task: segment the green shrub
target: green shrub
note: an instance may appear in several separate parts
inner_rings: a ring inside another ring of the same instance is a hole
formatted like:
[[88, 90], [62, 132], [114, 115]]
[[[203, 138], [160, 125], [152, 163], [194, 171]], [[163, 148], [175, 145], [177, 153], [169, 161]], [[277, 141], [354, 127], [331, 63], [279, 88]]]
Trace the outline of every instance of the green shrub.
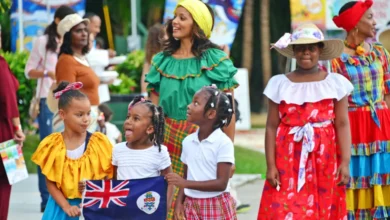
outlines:
[[36, 86], [36, 80], [30, 80], [25, 77], [24, 71], [25, 67], [29, 54], [28, 52], [18, 52], [14, 53], [8, 52], [0, 52], [0, 55], [4, 57], [8, 64], [12, 72], [16, 77], [19, 83], [19, 88], [17, 93], [18, 99], [18, 105], [22, 127], [25, 128], [31, 128], [31, 124], [29, 122], [29, 108], [30, 102], [34, 94]]
[[[126, 61], [116, 66], [116, 71], [120, 74], [120, 78], [123, 80], [125, 85], [121, 85], [119, 86], [121, 89], [115, 86], [110, 86], [110, 92], [113, 93], [127, 94], [135, 92], [139, 93], [140, 91], [140, 83], [145, 56], [145, 52], [141, 50], [137, 50], [130, 53], [127, 57]], [[132, 82], [129, 81], [131, 80]]]

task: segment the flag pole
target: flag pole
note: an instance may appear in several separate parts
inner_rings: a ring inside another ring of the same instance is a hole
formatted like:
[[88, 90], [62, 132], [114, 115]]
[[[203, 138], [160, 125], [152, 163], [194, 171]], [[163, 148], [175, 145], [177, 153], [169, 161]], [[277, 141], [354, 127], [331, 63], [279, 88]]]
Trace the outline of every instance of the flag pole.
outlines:
[[103, 10], [106, 26], [107, 35], [109, 46], [110, 49], [115, 50], [114, 45], [112, 33], [111, 23], [109, 14], [109, 10], [107, 2], [107, 0], [103, 0]]

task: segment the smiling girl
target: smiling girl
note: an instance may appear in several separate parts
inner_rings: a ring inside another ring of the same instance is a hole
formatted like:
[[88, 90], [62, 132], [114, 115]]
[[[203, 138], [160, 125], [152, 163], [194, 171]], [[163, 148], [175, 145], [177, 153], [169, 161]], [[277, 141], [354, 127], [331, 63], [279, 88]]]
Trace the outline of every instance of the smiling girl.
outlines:
[[269, 100], [265, 142], [267, 166], [267, 177], [262, 196], [258, 219], [283, 219], [287, 220], [298, 219], [322, 219], [343, 220], [347, 218], [345, 195], [345, 185], [349, 180], [350, 146], [351, 142], [348, 115], [347, 97], [353, 88], [350, 82], [338, 74], [322, 71], [318, 66], [319, 60], [327, 60], [332, 59], [340, 55], [343, 49], [343, 43], [339, 40], [325, 40], [321, 31], [313, 24], [306, 24], [296, 29], [292, 35], [287, 34], [276, 43], [273, 47], [284, 56], [297, 59], [297, 69], [287, 74], [277, 75], [271, 78], [264, 92]]
[[[212, 9], [206, 4], [198, 0], [184, 0], [179, 2], [174, 12], [175, 17], [167, 23], [167, 38], [164, 42], [163, 52], [156, 54], [152, 60], [150, 72], [146, 76], [146, 82], [149, 83], [148, 88], [151, 92], [150, 98], [155, 104], [159, 104], [164, 109], [165, 115], [165, 124], [164, 145], [167, 146], [172, 160], [172, 165], [173, 171], [183, 177], [183, 164], [180, 160], [182, 149], [182, 141], [188, 135], [196, 131], [197, 127], [196, 125], [187, 121], [186, 113], [188, 104], [190, 104], [195, 93], [204, 86], [208, 85], [215, 84], [219, 90], [233, 92], [238, 85], [235, 79], [233, 78], [237, 71], [227, 54], [209, 40], [214, 24], [214, 17]], [[234, 140], [235, 120], [233, 114], [233, 119], [229, 126], [222, 129], [232, 141]], [[173, 216], [171, 211], [168, 220]]]

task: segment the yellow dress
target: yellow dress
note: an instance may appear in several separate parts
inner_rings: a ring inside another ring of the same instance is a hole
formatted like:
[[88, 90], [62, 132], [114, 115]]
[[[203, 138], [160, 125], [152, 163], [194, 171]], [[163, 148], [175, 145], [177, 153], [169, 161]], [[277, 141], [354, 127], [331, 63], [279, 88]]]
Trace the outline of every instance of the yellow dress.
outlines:
[[87, 147], [83, 155], [78, 159], [71, 159], [66, 156], [67, 150], [61, 133], [54, 133], [42, 140], [32, 157], [32, 161], [41, 167], [42, 172], [48, 180], [55, 182], [57, 186], [62, 192], [66, 198], [71, 199], [81, 198], [82, 196], [78, 189], [78, 183], [82, 180], [98, 180], [106, 178], [112, 178], [113, 174], [113, 167], [111, 163], [112, 157], [112, 146], [108, 138], [103, 134], [99, 132], [95, 132], [91, 136]]

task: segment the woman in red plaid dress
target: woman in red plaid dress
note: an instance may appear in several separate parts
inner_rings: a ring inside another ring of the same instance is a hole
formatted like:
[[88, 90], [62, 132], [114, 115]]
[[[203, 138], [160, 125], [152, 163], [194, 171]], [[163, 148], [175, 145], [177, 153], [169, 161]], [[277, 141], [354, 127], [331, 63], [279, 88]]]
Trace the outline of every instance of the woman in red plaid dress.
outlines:
[[[187, 121], [186, 110], [187, 112], [187, 106], [191, 101], [196, 91], [206, 85], [215, 84], [219, 90], [233, 93], [233, 89], [237, 87], [238, 83], [233, 78], [237, 71], [227, 54], [218, 46], [212, 43], [209, 39], [213, 25], [213, 18], [212, 9], [200, 0], [185, 0], [179, 2], [175, 12], [175, 18], [167, 22], [167, 40], [165, 40], [163, 52], [157, 54], [153, 57], [150, 71], [146, 76], [145, 80], [148, 84], [148, 89], [151, 93], [150, 99], [156, 104], [163, 107], [166, 116], [164, 145], [167, 147], [171, 157], [173, 171], [183, 177], [184, 167], [180, 158], [182, 151], [182, 141], [188, 135], [196, 131], [197, 126]], [[224, 128], [224, 131], [233, 141], [235, 125], [235, 120], [233, 120], [229, 127]], [[169, 215], [168, 219], [172, 219], [172, 209]]]
[[198, 131], [184, 138], [181, 159], [184, 164], [184, 179], [177, 174], [171, 173], [166, 175], [167, 182], [180, 188], [179, 194], [175, 206], [175, 219], [183, 219], [183, 214], [187, 220], [227, 220], [236, 219], [235, 203], [229, 192], [230, 189], [229, 184], [230, 170], [234, 163], [234, 146], [231, 140], [221, 129], [229, 125], [232, 119], [233, 113], [233, 102], [231, 97], [220, 91], [214, 86], [211, 86], [203, 88], [196, 93], [192, 101], [188, 106], [187, 115], [187, 120], [199, 126]]

